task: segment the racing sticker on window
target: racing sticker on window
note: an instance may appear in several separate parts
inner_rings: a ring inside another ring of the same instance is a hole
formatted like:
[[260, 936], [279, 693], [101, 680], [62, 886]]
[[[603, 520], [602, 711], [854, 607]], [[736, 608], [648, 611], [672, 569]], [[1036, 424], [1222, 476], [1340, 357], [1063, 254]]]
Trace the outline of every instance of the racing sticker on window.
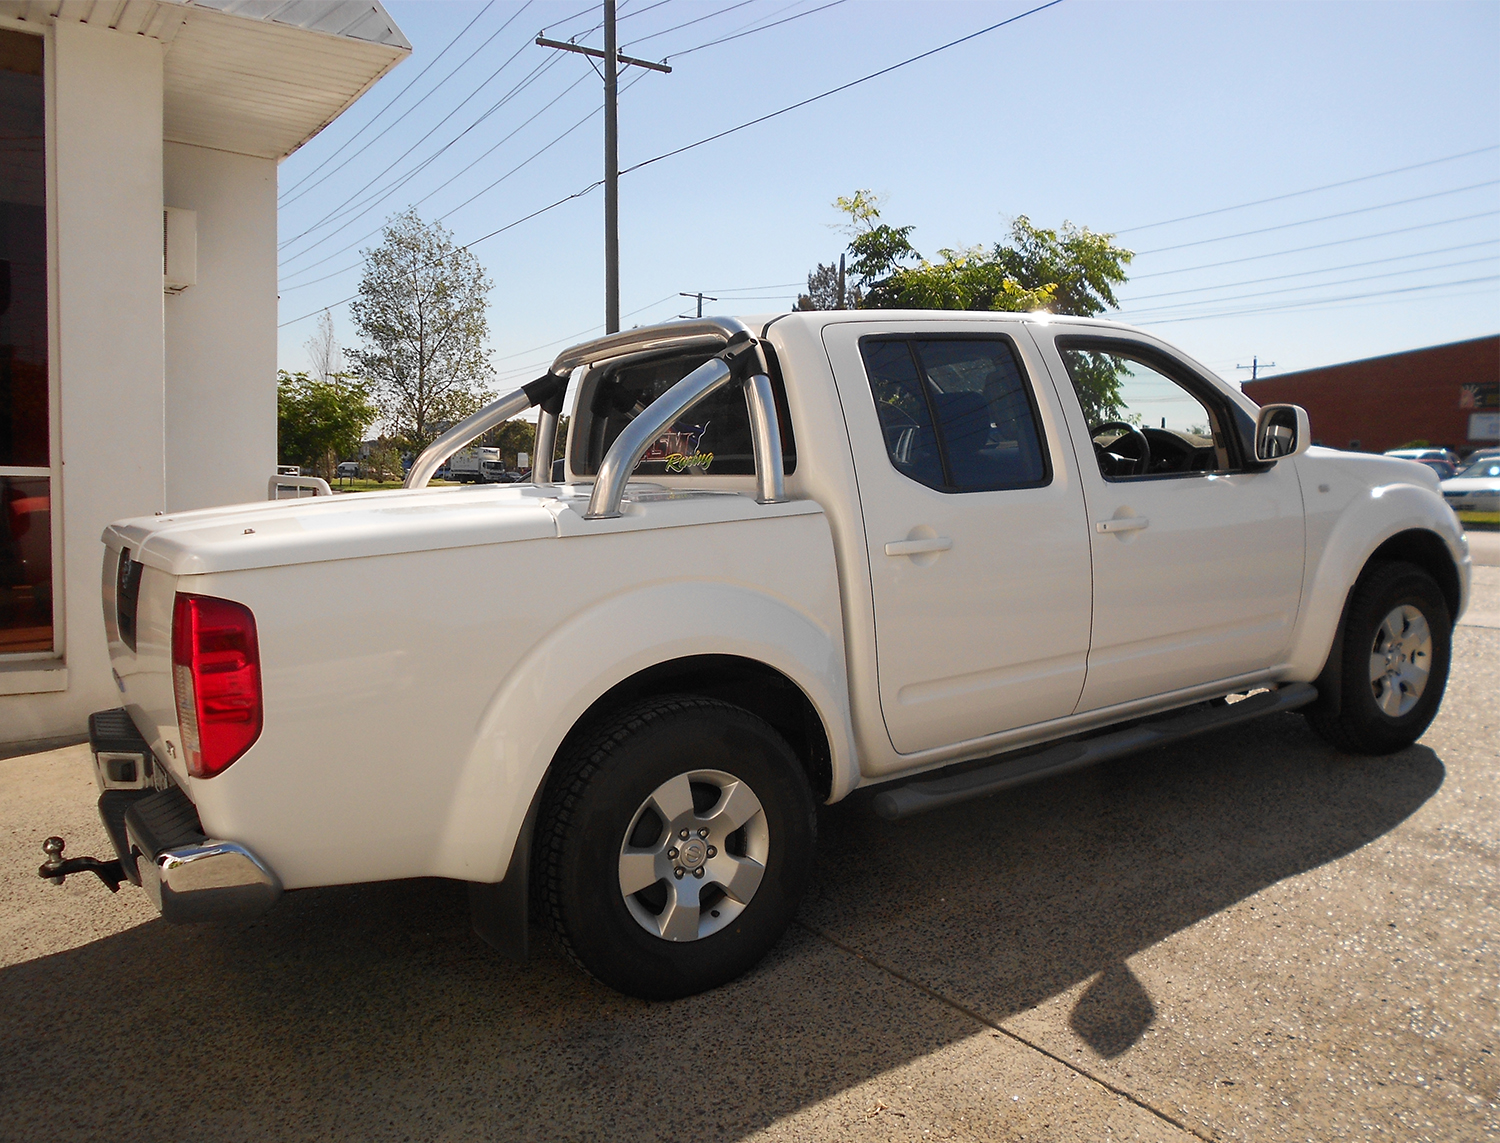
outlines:
[[699, 425], [685, 425], [679, 422], [660, 436], [642, 458], [642, 462], [655, 461], [664, 462], [666, 474], [682, 473], [695, 468], [707, 473], [714, 459], [714, 453], [702, 450], [702, 444], [710, 422]]

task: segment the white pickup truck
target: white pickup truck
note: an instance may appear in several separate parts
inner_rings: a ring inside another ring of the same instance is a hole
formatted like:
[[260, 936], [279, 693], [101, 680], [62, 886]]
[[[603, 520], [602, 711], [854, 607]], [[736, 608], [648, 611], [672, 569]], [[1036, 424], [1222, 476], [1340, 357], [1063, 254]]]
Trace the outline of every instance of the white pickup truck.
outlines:
[[[416, 461], [403, 490], [238, 506], [122, 521], [105, 531], [104, 602], [120, 707], [91, 719], [102, 812], [117, 858], [66, 858], [54, 837], [42, 876], [88, 871], [143, 885], [168, 920], [250, 917], [290, 889], [400, 878], [441, 877], [470, 882], [475, 930], [503, 951], [525, 955], [529, 914], [547, 922], [579, 966], [638, 997], [676, 997], [722, 984], [756, 963], [791, 921], [813, 865], [816, 806], [874, 786], [873, 808], [891, 820], [1277, 710], [1299, 709], [1341, 751], [1380, 754], [1410, 745], [1434, 717], [1446, 682], [1452, 628], [1470, 592], [1467, 544], [1429, 469], [1407, 461], [1310, 448], [1306, 413], [1292, 405], [1259, 408], [1199, 364], [1147, 333], [1108, 322], [1037, 315], [861, 311], [688, 321], [619, 333], [563, 352], [548, 374], [455, 427]], [[562, 482], [425, 489], [447, 455], [532, 404], [540, 405], [534, 472], [550, 475], [565, 390], [575, 395]], [[455, 659], [491, 668], [454, 674]]]

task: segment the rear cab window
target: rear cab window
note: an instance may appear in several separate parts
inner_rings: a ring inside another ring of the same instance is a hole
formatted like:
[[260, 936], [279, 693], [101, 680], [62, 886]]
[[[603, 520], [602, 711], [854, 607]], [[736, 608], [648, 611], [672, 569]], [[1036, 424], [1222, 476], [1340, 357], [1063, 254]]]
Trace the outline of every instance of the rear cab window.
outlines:
[[[733, 382], [705, 398], [665, 430], [645, 454], [632, 475], [640, 478], [738, 476], [754, 476], [755, 470], [749, 414], [742, 386]], [[629, 423], [685, 376], [712, 358], [710, 353], [671, 356], [604, 369], [580, 388], [574, 423], [570, 430], [569, 462], [576, 476], [596, 476], [608, 450]], [[769, 373], [776, 402], [785, 474], [795, 472], [796, 453], [784, 389], [773, 359]]]

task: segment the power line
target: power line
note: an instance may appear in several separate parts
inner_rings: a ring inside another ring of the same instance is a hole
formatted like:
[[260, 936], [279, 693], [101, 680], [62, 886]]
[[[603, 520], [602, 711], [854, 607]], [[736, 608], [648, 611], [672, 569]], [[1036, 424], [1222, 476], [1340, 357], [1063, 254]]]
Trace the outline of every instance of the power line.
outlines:
[[[352, 144], [404, 95], [416, 85], [443, 57], [485, 14], [493, 6], [494, 0], [489, 0], [479, 12], [418, 74], [399, 91], [357, 131], [315, 167], [304, 175], [299, 181], [282, 193], [283, 200], [280, 205], [286, 205], [295, 199], [285, 199], [284, 196], [289, 195], [300, 197], [295, 193], [302, 187], [320, 170]], [[456, 69], [426, 93], [421, 100], [401, 116], [401, 119], [446, 82], [458, 69]], [[382, 135], [401, 120], [399, 118], [381, 132]], [[330, 176], [343, 166], [341, 163], [340, 168], [335, 168], [335, 172], [330, 172]], [[507, 20], [506, 25], [502, 25], [501, 30], [511, 21]], [[519, 10], [515, 15], [520, 15]], [[510, 19], [515, 19], [514, 14]]]
[[1366, 207], [1357, 208], [1324, 216], [1266, 227], [1238, 233], [1193, 241], [1147, 251], [1136, 252], [1136, 256], [1144, 256], [1286, 229], [1419, 202], [1497, 185], [1500, 179], [1493, 179], [1467, 186]]
[[828, 3], [790, 16], [741, 31], [674, 53], [670, 53], [667, 58], [674, 59], [711, 47], [719, 45], [785, 24], [839, 5], [847, 0], [832, 0]]
[[[1223, 297], [1151, 307], [1135, 312], [1160, 313], [1207, 304], [1214, 304], [1306, 290], [1320, 289], [1332, 286], [1354, 284], [1388, 277], [1446, 269], [1495, 261], [1492, 257], [1481, 257], [1425, 267], [1393, 271], [1344, 279]], [[1130, 313], [1122, 307], [1120, 313]]]
[[1137, 323], [1143, 325], [1171, 324], [1189, 321], [1214, 319], [1249, 314], [1312, 308], [1341, 302], [1402, 295], [1451, 287], [1466, 286], [1489, 282], [1500, 282], [1500, 275], [1487, 276], [1426, 285], [1348, 295], [1336, 298], [1312, 299], [1302, 302], [1278, 303], [1232, 311], [1150, 320]]
[[[441, 120], [377, 174], [321, 218], [295, 237], [279, 244], [278, 249], [282, 249], [307, 236], [327, 223], [347, 213], [351, 204], [431, 138], [433, 134], [451, 119], [509, 66], [528, 46], [523, 44]], [[419, 165], [424, 166], [441, 154], [537, 78], [546, 67], [540, 65], [524, 77], [504, 96], [455, 137]], [[308, 251], [304, 250], [288, 258], [299, 257]], [[367, 200], [352, 209], [361, 209]]]
[[621, 171], [622, 175], [707, 144], [857, 86], [964, 43], [1062, 3], [1064, 0], [1048, 0], [1048, 2], [959, 38], [889, 66], [795, 103], [635, 164]]
[[1445, 220], [1421, 224], [1279, 251], [1236, 258], [1213, 263], [1134, 276], [1131, 280], [1136, 281], [1162, 276], [1171, 275], [1265, 259], [1406, 233], [1489, 217], [1500, 214], [1500, 210], [1492, 210]]
[[[959, 38], [809, 98], [641, 162], [619, 173], [624, 174], [677, 155], [872, 80], [1060, 4], [1064, 0], [1048, 0], [1048, 2]], [[460, 248], [467, 249], [589, 193], [603, 185], [601, 179], [473, 240]], [[321, 306], [306, 314], [279, 324], [280, 328], [316, 315], [324, 309], [344, 304], [358, 297], [357, 293], [328, 305]]]
[[[587, 115], [554, 139], [524, 162], [489, 184], [443, 214], [438, 216], [439, 220], [445, 219], [471, 203], [506, 180], [523, 166], [558, 142], [563, 138], [572, 133], [592, 119], [593, 115], [598, 113], [603, 107], [599, 107], [591, 110]], [[621, 95], [625, 94], [637, 83], [646, 76], [646, 72], [640, 72], [624, 85], [620, 92]], [[586, 79], [586, 75], [582, 75], [566, 90], [572, 90], [572, 87]], [[465, 173], [471, 168], [467, 167], [458, 174], [460, 175]]]
[[1116, 236], [1148, 229], [1206, 217], [1346, 186], [1453, 161], [1500, 149], [1499, 143], [1461, 153], [1306, 189], [1180, 217], [1123, 229], [1115, 232]]
[[[462, 204], [439, 216], [439, 221], [508, 178], [589, 121], [598, 109], [594, 108], [583, 118], [565, 130], [504, 175]], [[463, 175], [543, 114], [582, 82], [587, 76], [581, 76], [549, 102], [461, 170], [454, 178]], [[383, 229], [383, 223], [330, 254], [289, 273], [293, 275], [304, 273], [337, 257], [377, 234]], [[338, 275], [358, 265], [351, 266], [296, 284], [283, 287], [283, 292], [302, 288]], [[451, 184], [452, 179], [409, 204], [413, 207], [419, 206]], [[421, 171], [419, 167], [387, 190], [387, 196]], [[339, 231], [335, 231], [321, 241], [330, 239]], [[317, 246], [311, 246], [302, 253], [308, 253]]]
[[1210, 286], [1188, 288], [1123, 299], [1118, 303], [1121, 309], [1137, 302], [1163, 297], [1243, 286], [1358, 268], [1444, 253], [1449, 253], [1500, 242], [1500, 238], [1430, 250], [1349, 264], [1322, 268]]
[[[471, 241], [455, 249], [468, 250], [479, 243], [514, 228], [529, 220], [563, 205], [568, 202], [585, 196], [603, 185], [603, 180], [596, 180], [577, 191], [562, 197], [517, 219]], [[359, 296], [357, 292], [340, 300], [322, 305], [308, 313], [278, 324], [279, 329], [318, 314], [325, 309], [330, 309], [354, 300]]]
[[[437, 217], [438, 222], [445, 219], [480, 196], [506, 180], [529, 163], [588, 122], [600, 109], [596, 107], [584, 117], [561, 133], [505, 174], [468, 199]], [[357, 268], [361, 263], [357, 261], [339, 269], [309, 280], [280, 288], [282, 293], [289, 292], [319, 283], [338, 276]], [[291, 273], [300, 274], [349, 250], [379, 233], [384, 229], [383, 223], [334, 253]], [[462, 175], [515, 134], [531, 120], [529, 119], [509, 135], [500, 141], [458, 173]], [[411, 205], [418, 206], [447, 187], [442, 185], [416, 201]], [[624, 87], [622, 93], [627, 92], [645, 76], [643, 72], [634, 78]], [[561, 94], [565, 94], [587, 77], [581, 76]]]
[[691, 19], [670, 27], [639, 38], [623, 46], [632, 47], [636, 44], [643, 43], [689, 26], [714, 18], [750, 4], [759, 2], [759, 0], [738, 0], [740, 1], [708, 14]]

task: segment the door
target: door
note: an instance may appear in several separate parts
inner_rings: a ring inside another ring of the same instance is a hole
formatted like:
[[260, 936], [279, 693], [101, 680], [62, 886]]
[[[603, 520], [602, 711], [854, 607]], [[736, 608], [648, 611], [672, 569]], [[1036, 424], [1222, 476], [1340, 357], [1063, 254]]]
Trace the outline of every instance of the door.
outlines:
[[1093, 626], [1087, 683], [1078, 709], [1086, 711], [1265, 669], [1284, 660], [1298, 612], [1304, 561], [1304, 522], [1300, 487], [1294, 463], [1284, 460], [1264, 469], [1249, 454], [1248, 416], [1214, 380], [1160, 345], [1143, 338], [1069, 334], [1065, 325], [1036, 330], [1064, 396], [1076, 396], [1081, 413], [1075, 434], [1089, 519], [1094, 573]]
[[1089, 542], [1082, 494], [1052, 387], [1030, 344], [995, 332], [995, 322], [844, 323], [825, 328], [824, 340], [838, 383], [855, 457], [872, 584], [881, 710], [894, 748], [905, 755], [1071, 714], [1083, 688], [1090, 624]]

